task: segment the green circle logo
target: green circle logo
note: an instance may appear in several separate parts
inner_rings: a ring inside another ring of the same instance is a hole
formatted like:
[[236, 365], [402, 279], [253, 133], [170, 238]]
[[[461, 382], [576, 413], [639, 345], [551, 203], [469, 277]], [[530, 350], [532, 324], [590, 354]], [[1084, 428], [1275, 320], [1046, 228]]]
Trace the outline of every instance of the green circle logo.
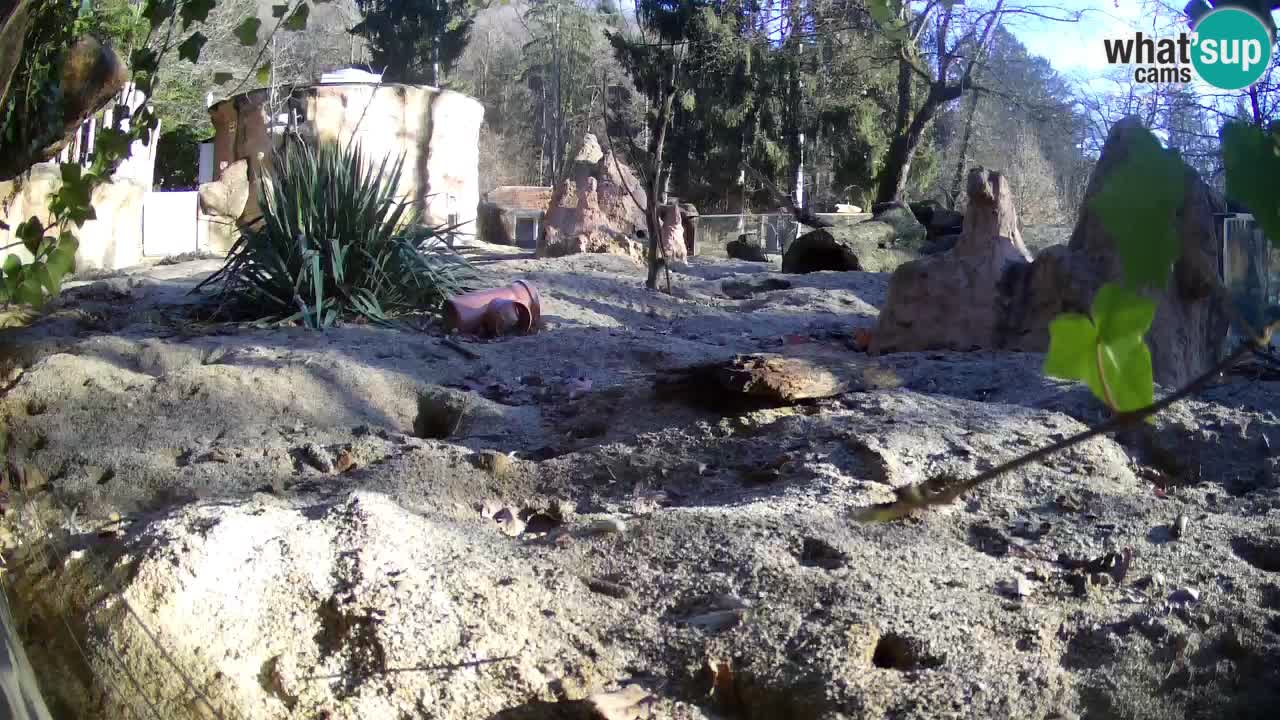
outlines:
[[1246, 88], [1258, 81], [1268, 66], [1271, 58], [1272, 42], [1269, 26], [1252, 13], [1238, 8], [1222, 8], [1206, 14], [1194, 27], [1192, 63], [1199, 76], [1207, 83], [1224, 90], [1238, 90]]

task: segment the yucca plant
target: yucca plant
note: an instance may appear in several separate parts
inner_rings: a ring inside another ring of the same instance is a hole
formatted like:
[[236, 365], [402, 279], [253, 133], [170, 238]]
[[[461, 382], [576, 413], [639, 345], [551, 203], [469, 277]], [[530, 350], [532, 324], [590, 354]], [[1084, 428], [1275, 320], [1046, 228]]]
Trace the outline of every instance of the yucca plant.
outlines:
[[411, 203], [397, 196], [404, 158], [371, 162], [357, 144], [321, 143], [316, 147], [293, 137], [274, 153], [269, 176], [259, 183], [258, 198], [263, 218], [242, 230], [223, 267], [198, 286], [218, 285], [224, 308], [236, 317], [301, 322], [312, 328], [327, 328], [336, 322], [358, 316], [380, 324], [392, 324], [395, 317], [409, 312], [438, 310], [448, 296], [458, 291], [470, 267], [440, 239], [452, 227], [422, 227]]

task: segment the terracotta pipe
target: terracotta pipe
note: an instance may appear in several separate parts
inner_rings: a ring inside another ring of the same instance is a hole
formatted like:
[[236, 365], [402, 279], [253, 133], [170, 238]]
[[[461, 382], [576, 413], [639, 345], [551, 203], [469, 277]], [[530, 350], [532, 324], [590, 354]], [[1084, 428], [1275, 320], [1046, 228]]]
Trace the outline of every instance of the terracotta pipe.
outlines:
[[445, 304], [445, 330], [469, 334], [500, 335], [512, 333], [527, 334], [536, 330], [540, 323], [540, 295], [533, 285], [523, 280], [515, 280], [510, 285], [492, 289], [468, 293], [452, 297]]

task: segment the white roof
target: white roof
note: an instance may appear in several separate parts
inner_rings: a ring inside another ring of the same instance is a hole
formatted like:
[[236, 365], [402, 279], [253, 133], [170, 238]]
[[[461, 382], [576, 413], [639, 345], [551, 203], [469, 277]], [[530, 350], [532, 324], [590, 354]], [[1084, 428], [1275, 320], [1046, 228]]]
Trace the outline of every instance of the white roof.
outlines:
[[376, 74], [355, 68], [346, 68], [336, 71], [322, 74], [320, 84], [339, 83], [381, 83], [382, 79], [381, 74]]

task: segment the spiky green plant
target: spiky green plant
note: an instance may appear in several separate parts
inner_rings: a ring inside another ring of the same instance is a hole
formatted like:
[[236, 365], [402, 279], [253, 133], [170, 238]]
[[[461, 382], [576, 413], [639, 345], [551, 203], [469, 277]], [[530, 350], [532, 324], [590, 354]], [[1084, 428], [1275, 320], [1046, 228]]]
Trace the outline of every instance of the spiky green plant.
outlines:
[[197, 286], [217, 285], [225, 307], [236, 317], [301, 322], [311, 328], [326, 328], [341, 320], [360, 316], [378, 324], [391, 324], [394, 318], [409, 312], [438, 310], [446, 297], [458, 291], [470, 267], [440, 240], [452, 227], [423, 227], [411, 203], [397, 196], [404, 157], [372, 163], [357, 144], [321, 143], [316, 147], [297, 139], [288, 139], [274, 154], [269, 176], [259, 183], [258, 198], [263, 218], [242, 230], [222, 269]]

